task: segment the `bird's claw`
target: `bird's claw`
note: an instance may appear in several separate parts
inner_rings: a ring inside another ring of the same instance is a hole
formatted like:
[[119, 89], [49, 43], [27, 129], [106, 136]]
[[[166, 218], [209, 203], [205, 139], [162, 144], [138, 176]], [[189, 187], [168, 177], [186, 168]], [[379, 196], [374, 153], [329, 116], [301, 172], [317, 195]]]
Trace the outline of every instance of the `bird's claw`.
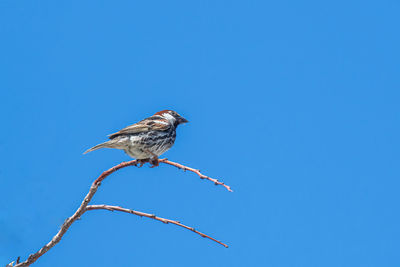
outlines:
[[139, 168], [141, 168], [147, 161], [148, 163], [148, 160], [138, 159], [137, 162], [139, 165], [140, 166], [135, 165]]
[[149, 168], [153, 168], [159, 166], [159, 161], [158, 157], [156, 157], [151, 159], [150, 158], [149, 162], [152, 166]]
[[[152, 158], [148, 159], [139, 159], [137, 160], [137, 164], [134, 166], [137, 166], [138, 168], [142, 167], [145, 163], [149, 162], [151, 164], [150, 168], [153, 168], [159, 166], [159, 159], [157, 158]], [[139, 163], [139, 166], [138, 165]]]

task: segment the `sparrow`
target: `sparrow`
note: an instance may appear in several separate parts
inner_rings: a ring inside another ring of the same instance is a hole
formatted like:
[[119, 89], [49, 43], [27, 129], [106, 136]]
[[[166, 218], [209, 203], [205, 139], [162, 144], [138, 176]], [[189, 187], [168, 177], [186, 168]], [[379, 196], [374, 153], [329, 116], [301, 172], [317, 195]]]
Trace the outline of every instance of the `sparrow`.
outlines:
[[188, 121], [176, 112], [171, 110], [162, 110], [143, 120], [129, 126], [113, 134], [109, 135], [109, 141], [97, 145], [85, 151], [84, 154], [102, 148], [112, 148], [124, 150], [129, 156], [138, 160], [143, 165], [144, 162], [149, 162], [154, 166], [158, 166], [158, 157], [164, 153], [172, 147], [176, 138], [176, 130], [177, 126]]

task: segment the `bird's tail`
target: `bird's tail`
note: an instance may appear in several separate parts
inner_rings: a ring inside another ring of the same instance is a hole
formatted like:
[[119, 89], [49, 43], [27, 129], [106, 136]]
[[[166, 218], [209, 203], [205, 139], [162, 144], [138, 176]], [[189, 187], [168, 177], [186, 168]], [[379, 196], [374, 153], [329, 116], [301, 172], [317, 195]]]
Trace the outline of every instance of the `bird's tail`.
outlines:
[[86, 154], [92, 151], [102, 148], [117, 148], [114, 140], [109, 140], [109, 141], [99, 144], [85, 151], [83, 154]]

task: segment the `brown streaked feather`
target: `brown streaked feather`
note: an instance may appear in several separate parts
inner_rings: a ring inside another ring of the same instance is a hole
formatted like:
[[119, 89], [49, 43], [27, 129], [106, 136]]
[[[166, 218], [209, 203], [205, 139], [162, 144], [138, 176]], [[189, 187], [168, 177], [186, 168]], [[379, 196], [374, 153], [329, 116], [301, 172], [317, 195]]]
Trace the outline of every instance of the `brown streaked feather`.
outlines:
[[151, 130], [158, 131], [164, 131], [169, 130], [171, 126], [167, 123], [166, 124], [157, 122], [159, 121], [168, 122], [167, 120], [158, 116], [153, 116], [151, 117], [143, 120], [139, 122], [132, 125], [126, 127], [115, 133], [109, 135], [109, 138], [112, 139], [116, 137], [121, 135], [134, 134], [144, 132], [153, 131]]

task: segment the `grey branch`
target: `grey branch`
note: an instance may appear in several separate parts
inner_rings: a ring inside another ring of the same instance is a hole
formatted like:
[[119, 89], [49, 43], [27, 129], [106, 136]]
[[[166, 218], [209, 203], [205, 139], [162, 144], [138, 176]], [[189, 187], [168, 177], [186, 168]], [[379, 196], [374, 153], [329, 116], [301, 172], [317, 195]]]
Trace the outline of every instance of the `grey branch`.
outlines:
[[[23, 267], [28, 266], [35, 262], [40, 257], [57, 244], [62, 238], [72, 224], [83, 215], [86, 211], [100, 209], [104, 209], [114, 211], [114, 210], [154, 219], [167, 224], [169, 223], [174, 224], [189, 230], [201, 236], [214, 241], [226, 247], [229, 247], [227, 245], [209, 236], [198, 231], [191, 227], [184, 225], [179, 222], [163, 218], [153, 215], [116, 206], [100, 205], [88, 205], [104, 179], [115, 171], [128, 166], [137, 166], [138, 162], [136, 159], [128, 162], [123, 162], [102, 173], [92, 184], [88, 193], [77, 210], [71, 217], [67, 218], [56, 235], [52, 238], [53, 239], [35, 253], [31, 254], [24, 262], [19, 263], [19, 258], [14, 266], [14, 261], [6, 266], [9, 267]], [[192, 171], [198, 174], [201, 178], [213, 181], [217, 184], [225, 186], [229, 190], [231, 189], [225, 185], [225, 184], [209, 177], [203, 175], [197, 170], [163, 159], [160, 162], [178, 167], [183, 169]]]
[[218, 243], [227, 248], [229, 246], [205, 234], [198, 231], [192, 227], [187, 226], [177, 221], [172, 220], [159, 217], [153, 214], [150, 214], [138, 211], [128, 209], [117, 206], [112, 206], [102, 204], [104, 205], [91, 205], [87, 206], [87, 210], [95, 210], [102, 209], [112, 211], [119, 211], [132, 214], [137, 215], [141, 217], [145, 217], [157, 220], [167, 224], [171, 223], [184, 228], [193, 232], [201, 236], [202, 237], [207, 238]]

